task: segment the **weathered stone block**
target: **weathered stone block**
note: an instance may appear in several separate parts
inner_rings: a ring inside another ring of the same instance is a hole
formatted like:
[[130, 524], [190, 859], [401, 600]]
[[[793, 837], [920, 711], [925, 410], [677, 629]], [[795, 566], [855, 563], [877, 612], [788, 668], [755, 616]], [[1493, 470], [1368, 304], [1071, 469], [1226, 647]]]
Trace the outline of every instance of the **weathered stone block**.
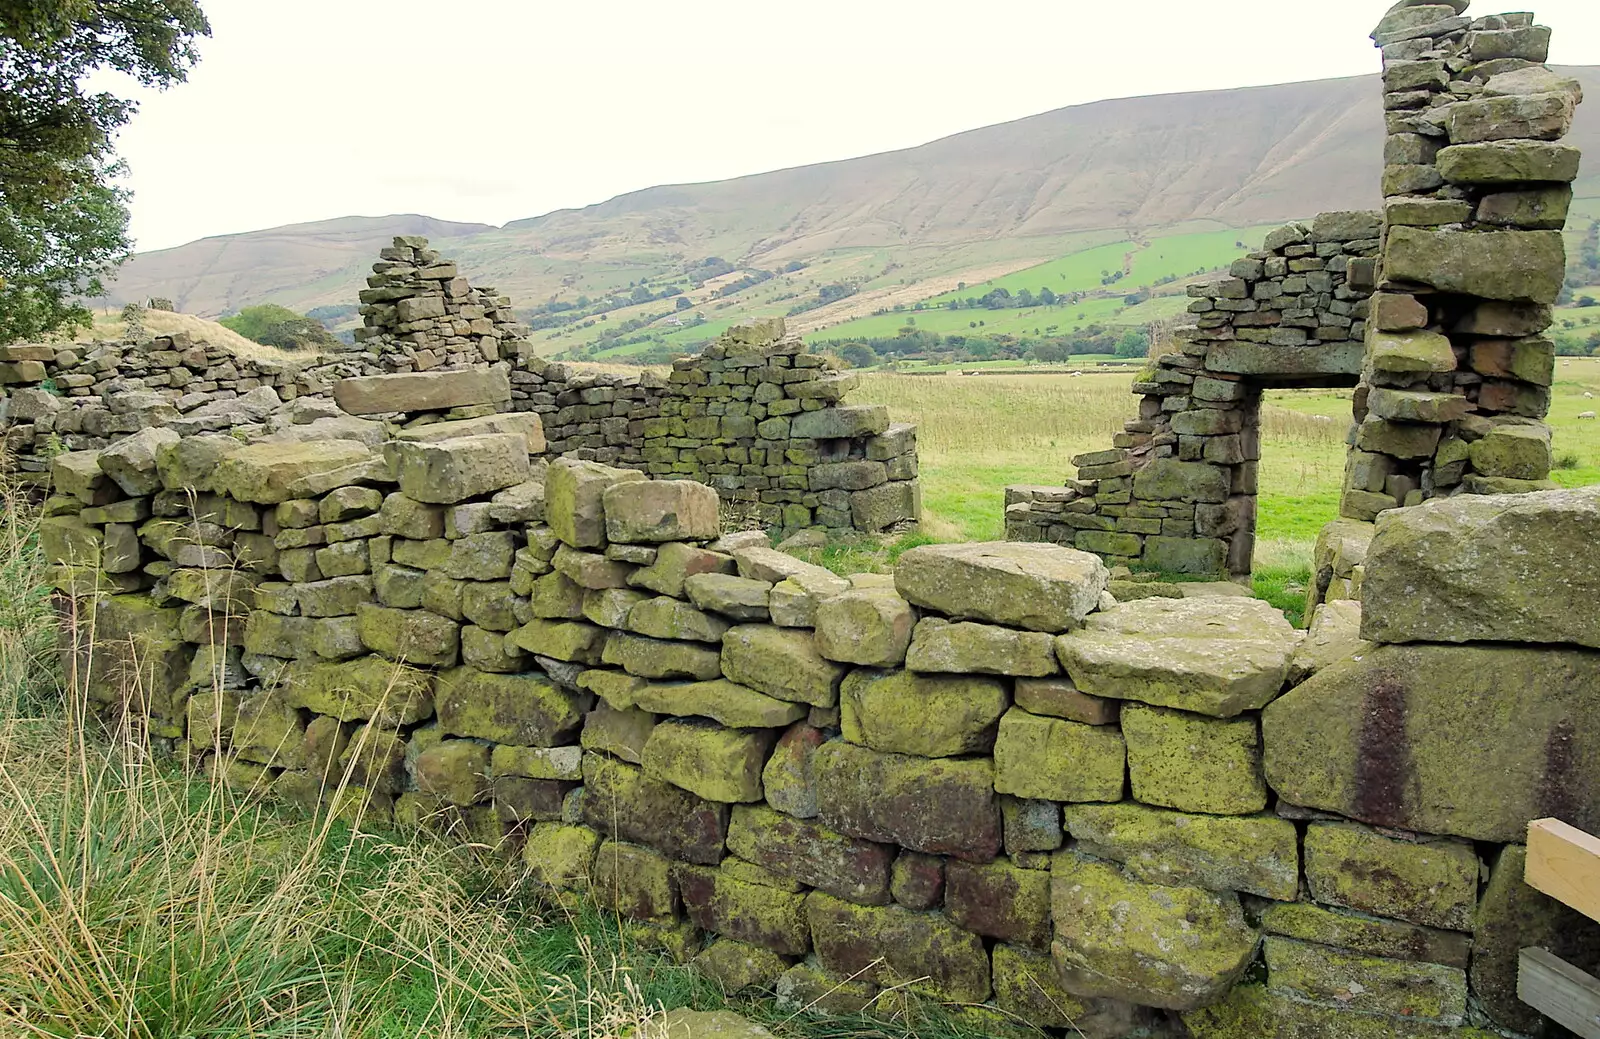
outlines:
[[298, 664], [287, 673], [283, 688], [285, 703], [343, 721], [368, 720], [382, 729], [412, 724], [433, 715], [433, 677], [430, 673], [416, 670], [375, 657], [365, 657], [343, 663], [316, 663]]
[[889, 902], [889, 878], [893, 849], [885, 845], [839, 834], [814, 821], [797, 819], [762, 805], [735, 806], [727, 836], [728, 851], [770, 870], [852, 902], [867, 905], [881, 905]]
[[631, 470], [616, 469], [598, 463], [562, 458], [551, 464], [546, 479], [546, 507], [547, 521], [560, 540], [574, 548], [597, 548], [606, 543], [606, 523], [603, 497], [607, 489], [615, 484], [647, 480], [645, 474]]
[[644, 748], [642, 760], [646, 775], [669, 782], [710, 801], [737, 803], [762, 801], [761, 773], [776, 736], [769, 730], [737, 730], [701, 721], [669, 720], [655, 726]]
[[599, 905], [634, 920], [672, 921], [676, 918], [678, 891], [671, 861], [654, 850], [634, 844], [608, 840], [600, 845], [594, 862], [591, 893]]
[[1150, 882], [1171, 885], [1191, 884], [1219, 891], [1236, 890], [1290, 902], [1297, 896], [1299, 873], [1298, 837], [1293, 823], [1273, 816], [1220, 816], [1185, 814], [1126, 802], [1107, 805], [1068, 805], [1065, 810], [1066, 828], [1077, 841], [1076, 849], [1082, 853], [1123, 863], [1127, 875]]
[[984, 759], [927, 759], [879, 752], [843, 741], [829, 742], [816, 750], [814, 760], [820, 817], [827, 826], [847, 834], [932, 854], [946, 854], [971, 861], [988, 861], [997, 854], [1001, 844], [1000, 816], [995, 796], [992, 764]]
[[1066, 852], [1056, 855], [1052, 870], [1052, 913], [1056, 937], [1051, 949], [1066, 990], [1083, 997], [1104, 997], [1174, 1010], [1190, 1010], [1220, 1000], [1254, 958], [1259, 935], [1246, 922], [1236, 895], [1188, 887], [1154, 885], [1130, 878], [1118, 867]]
[[895, 587], [908, 601], [958, 619], [967, 619], [1053, 633], [1071, 629], [1096, 607], [1108, 576], [1103, 564], [1094, 556], [1056, 545], [1009, 543], [920, 546], [903, 554], [896, 564]]
[[449, 735], [478, 738], [525, 747], [552, 747], [570, 740], [582, 722], [582, 701], [578, 696], [560, 689], [541, 674], [512, 675], [487, 673], [463, 666], [437, 675], [437, 709], [441, 731]]
[[[351, 415], [362, 415], [417, 411], [439, 411], [451, 408], [508, 401], [512, 398], [509, 377], [502, 367], [493, 367], [444, 372], [409, 373], [336, 379], [333, 385], [335, 399], [342, 410]], [[437, 301], [442, 316], [442, 300]], [[418, 304], [422, 300], [404, 301]], [[438, 297], [424, 297], [434, 301]]]
[[763, 789], [767, 804], [784, 813], [802, 819], [814, 818], [818, 812], [813, 760], [815, 750], [827, 739], [822, 730], [809, 724], [795, 723], [780, 737], [763, 771]]
[[1177, 599], [1152, 598], [1129, 603], [1089, 616], [1086, 629], [1061, 635], [1056, 642], [1057, 654], [1077, 688], [1092, 695], [1133, 700], [1224, 717], [1270, 703], [1282, 686], [1299, 637], [1282, 614], [1266, 602], [1241, 597]]
[[607, 538], [612, 542], [630, 544], [714, 539], [719, 532], [719, 499], [716, 491], [709, 486], [688, 480], [657, 480], [653, 481], [626, 481], [609, 485], [601, 495]]
[[728, 821], [728, 806], [701, 799], [678, 787], [647, 777], [639, 767], [606, 759], [603, 755], [593, 754], [584, 757], [585, 794], [581, 803], [584, 823], [616, 839], [647, 845], [675, 859], [714, 866], [721, 860]]
[[918, 622], [906, 658], [906, 666], [912, 671], [937, 673], [1042, 676], [1056, 674], [1059, 670], [1050, 634], [1042, 632], [1025, 632], [1003, 627], [965, 622], [952, 623], [941, 618], [927, 617]]
[[553, 822], [540, 822], [527, 835], [522, 855], [530, 878], [535, 884], [563, 890], [589, 888], [594, 861], [601, 839], [599, 835], [587, 827]]
[[1561, 290], [1565, 267], [1565, 248], [1559, 231], [1503, 231], [1471, 232], [1392, 227], [1385, 256], [1385, 274], [1391, 280], [1429, 285], [1440, 290], [1501, 300], [1552, 304]]
[[857, 669], [844, 680], [840, 697], [842, 729], [846, 740], [878, 750], [933, 758], [986, 752], [993, 746], [996, 723], [1010, 702], [1003, 683], [993, 679], [950, 675], [923, 675], [910, 672]]
[[1460, 1024], [1466, 1012], [1467, 983], [1465, 971], [1441, 965], [1379, 958], [1285, 938], [1268, 937], [1264, 944], [1269, 974], [1268, 989], [1307, 1003], [1412, 1020], [1432, 1021], [1447, 1025]]
[[257, 443], [232, 452], [218, 460], [209, 483], [217, 491], [240, 501], [273, 504], [304, 496], [302, 484], [305, 480], [379, 460], [364, 445], [349, 440], [329, 440], [295, 444]]
[[397, 475], [401, 493], [415, 501], [439, 504], [450, 504], [485, 495], [524, 482], [530, 471], [525, 439], [515, 434], [485, 434], [435, 442], [398, 442], [394, 444]]
[[1476, 904], [1480, 864], [1471, 844], [1443, 839], [1407, 841], [1389, 837], [1361, 825], [1346, 823], [1312, 823], [1305, 837], [1305, 874], [1314, 899], [1324, 903], [1429, 926], [1463, 930], [1470, 929]]
[[839, 687], [847, 668], [824, 658], [818, 650], [812, 632], [764, 625], [741, 625], [727, 630], [722, 639], [721, 662], [722, 673], [732, 680], [777, 698], [823, 707], [832, 707], [837, 703]]
[[817, 606], [815, 637], [816, 650], [826, 659], [875, 667], [894, 667], [903, 663], [917, 617], [911, 605], [891, 588], [868, 586], [849, 590], [822, 600]]
[[980, 937], [957, 927], [940, 915], [916, 913], [897, 906], [861, 907], [819, 891], [806, 896], [806, 911], [819, 962], [830, 972], [845, 977], [859, 977], [884, 986], [915, 981], [913, 986], [937, 998], [960, 1002], [981, 1002], [990, 994], [989, 962]]
[[1148, 1023], [1145, 1011], [1128, 1003], [1107, 999], [1083, 999], [1069, 993], [1062, 987], [1050, 955], [1018, 946], [1001, 943], [994, 946], [992, 956], [993, 1003], [1001, 1009], [1041, 1028], [1060, 1028], [1088, 1039], [1122, 1039]]
[[699, 927], [787, 955], [801, 956], [810, 950], [810, 932], [805, 909], [805, 896], [739, 880], [720, 870], [683, 865], [676, 870], [681, 897], [688, 916]]
[[1133, 797], [1141, 802], [1186, 811], [1222, 815], [1248, 815], [1262, 810], [1267, 804], [1267, 789], [1262, 772], [1261, 740], [1254, 716], [1222, 719], [1131, 703], [1122, 711], [1122, 734], [1126, 741]]
[[946, 867], [945, 911], [953, 922], [969, 931], [1018, 945], [1039, 949], [1047, 949], [1051, 939], [1050, 917], [1051, 877], [1048, 872], [1018, 868], [1003, 858], [990, 863], [980, 864], [952, 861]]
[[1014, 707], [1001, 718], [994, 747], [995, 785], [997, 792], [1046, 801], [1116, 801], [1123, 796], [1126, 753], [1123, 739], [1118, 729], [1035, 715]]
[[714, 612], [737, 621], [748, 621], [764, 622], [769, 618], [770, 594], [773, 586], [770, 582], [757, 581], [728, 574], [709, 573], [693, 575], [684, 581], [684, 591], [697, 608]]
[[1572, 793], [1600, 782], [1600, 754], [1574, 741], [1571, 719], [1587, 717], [1600, 708], [1600, 655], [1591, 651], [1482, 646], [1414, 645], [1380, 646], [1322, 670], [1269, 707], [1262, 716], [1266, 774], [1274, 789], [1289, 803], [1336, 812], [1371, 824], [1499, 842], [1519, 841], [1531, 820], [1555, 815], [1590, 831], [1600, 829], [1600, 807]]
[[1269, 906], [1262, 912], [1261, 925], [1265, 932], [1376, 956], [1436, 963], [1465, 969], [1474, 946], [1473, 938], [1462, 932], [1448, 931], [1327, 908], [1304, 902], [1284, 902]]

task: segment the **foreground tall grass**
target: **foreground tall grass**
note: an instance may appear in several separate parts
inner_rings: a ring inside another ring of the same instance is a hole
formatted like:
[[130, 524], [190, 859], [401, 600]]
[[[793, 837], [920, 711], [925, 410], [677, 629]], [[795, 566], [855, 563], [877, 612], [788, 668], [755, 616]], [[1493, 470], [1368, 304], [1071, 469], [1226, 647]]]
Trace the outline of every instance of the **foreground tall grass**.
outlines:
[[[342, 1039], [661, 1036], [663, 1011], [683, 1005], [708, 1010], [730, 1004], [723, 992], [687, 969], [636, 947], [619, 922], [572, 898], [552, 901], [526, 883], [520, 865], [480, 848], [354, 832], [330, 818], [309, 819], [175, 766], [132, 731], [110, 732], [86, 714], [72, 680], [54, 665], [56, 625], [34, 539], [34, 512], [17, 496], [0, 494], [0, 880], [0, 1035], [148, 1039], [335, 1037]], [[939, 1039], [986, 1034], [940, 1011], [901, 999], [898, 1020], [813, 1020], [755, 1000], [733, 1004], [785, 1038]]]

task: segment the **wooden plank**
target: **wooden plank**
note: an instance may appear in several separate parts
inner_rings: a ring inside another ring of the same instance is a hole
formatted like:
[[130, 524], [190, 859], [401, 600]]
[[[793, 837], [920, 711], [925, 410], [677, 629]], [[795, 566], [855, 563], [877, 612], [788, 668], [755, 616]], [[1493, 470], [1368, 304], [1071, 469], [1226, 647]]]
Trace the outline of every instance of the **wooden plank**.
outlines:
[[1543, 819], [1529, 824], [1525, 880], [1528, 885], [1560, 901], [1595, 920], [1600, 920], [1600, 839], [1556, 819]]
[[1600, 1039], [1600, 981], [1543, 949], [1528, 948], [1521, 950], [1519, 957], [1518, 995], [1521, 1000], [1549, 1018], [1585, 1039]]

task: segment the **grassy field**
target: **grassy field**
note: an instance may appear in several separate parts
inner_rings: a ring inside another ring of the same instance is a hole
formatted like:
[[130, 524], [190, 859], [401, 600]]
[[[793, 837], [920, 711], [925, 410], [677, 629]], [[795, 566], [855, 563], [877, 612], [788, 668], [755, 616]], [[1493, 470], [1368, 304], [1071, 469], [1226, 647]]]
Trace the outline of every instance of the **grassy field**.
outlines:
[[[1110, 438], [1134, 412], [1130, 373], [1085, 368], [1084, 376], [1018, 374], [977, 377], [867, 374], [852, 400], [887, 404], [894, 420], [918, 423], [926, 533], [941, 540], [993, 540], [1003, 537], [1003, 490], [1012, 483], [1058, 484], [1076, 473], [1070, 462], [1072, 455], [1109, 446]], [[1312, 543], [1323, 524], [1336, 517], [1350, 413], [1349, 395], [1330, 391], [1274, 391], [1264, 405], [1257, 561], [1258, 578], [1282, 582], [1284, 575], [1308, 574]], [[1600, 423], [1576, 418], [1600, 404], [1600, 359], [1559, 359], [1550, 417], [1559, 467], [1552, 477], [1568, 487], [1600, 483]]]

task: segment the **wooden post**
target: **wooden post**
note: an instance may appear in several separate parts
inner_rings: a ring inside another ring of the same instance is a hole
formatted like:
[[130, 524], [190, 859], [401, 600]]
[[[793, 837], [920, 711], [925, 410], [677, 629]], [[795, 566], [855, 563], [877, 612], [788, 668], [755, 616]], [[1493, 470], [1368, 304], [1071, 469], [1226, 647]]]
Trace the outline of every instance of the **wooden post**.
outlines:
[[1527, 884], [1595, 920], [1600, 920], [1600, 839], [1556, 819], [1543, 819], [1529, 824], [1525, 878]]
[[1600, 1039], [1600, 981], [1543, 949], [1529, 948], [1521, 950], [1519, 958], [1518, 996], [1523, 1002], [1584, 1039]]

